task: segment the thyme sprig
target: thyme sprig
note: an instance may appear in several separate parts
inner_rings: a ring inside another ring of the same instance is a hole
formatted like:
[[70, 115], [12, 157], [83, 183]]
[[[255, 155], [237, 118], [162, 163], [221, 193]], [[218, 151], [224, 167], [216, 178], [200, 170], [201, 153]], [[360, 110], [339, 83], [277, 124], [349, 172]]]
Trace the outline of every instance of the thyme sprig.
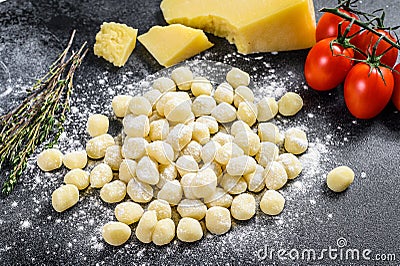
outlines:
[[73, 51], [69, 55], [76, 31], [73, 31], [67, 46], [64, 50], [50, 67], [49, 71], [42, 77], [27, 91], [28, 95], [22, 102], [22, 103], [8, 113], [0, 116], [0, 170], [3, 168], [9, 168], [10, 172], [2, 186], [2, 193], [9, 194], [14, 188], [26, 167], [29, 156], [36, 150], [37, 146], [48, 140], [47, 148], [53, 147], [57, 142], [64, 129], [63, 124], [66, 119], [66, 115], [70, 107], [70, 99], [73, 89], [73, 82], [75, 71], [80, 65], [87, 52], [86, 45], [86, 41], [77, 52]]

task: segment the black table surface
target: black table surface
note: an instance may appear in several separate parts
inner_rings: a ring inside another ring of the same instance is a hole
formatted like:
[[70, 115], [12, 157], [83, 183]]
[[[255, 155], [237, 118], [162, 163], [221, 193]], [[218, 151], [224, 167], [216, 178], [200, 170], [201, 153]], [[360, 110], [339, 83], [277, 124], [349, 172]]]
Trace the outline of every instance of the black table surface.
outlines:
[[[91, 265], [154, 264], [251, 264], [262, 263], [268, 265], [400, 265], [399, 238], [399, 189], [400, 133], [399, 114], [391, 104], [377, 117], [370, 120], [357, 120], [350, 115], [345, 106], [341, 87], [325, 93], [319, 93], [305, 87], [303, 67], [308, 50], [274, 53], [267, 53], [244, 56], [236, 53], [235, 47], [223, 39], [208, 35], [214, 47], [194, 58], [221, 62], [241, 68], [260, 81], [264, 79], [275, 84], [283, 84], [286, 90], [298, 92], [304, 99], [304, 109], [295, 117], [290, 119], [278, 118], [276, 122], [284, 128], [291, 124], [305, 128], [313, 145], [304, 159], [309, 166], [300, 177], [281, 190], [287, 199], [285, 211], [277, 217], [269, 217], [258, 211], [255, 217], [245, 222], [236, 221], [231, 231], [222, 236], [207, 235], [199, 242], [188, 244], [176, 240], [164, 247], [141, 243], [133, 236], [123, 247], [111, 247], [102, 240], [100, 230], [103, 223], [113, 219], [114, 204], [105, 204], [99, 198], [97, 189], [82, 192], [78, 205], [60, 215], [51, 208], [51, 192], [61, 184], [66, 168], [46, 175], [35, 166], [35, 154], [31, 159], [28, 168], [12, 194], [0, 199], [0, 265], [40, 265], [87, 264]], [[87, 40], [90, 48], [103, 21], [122, 22], [139, 29], [139, 34], [146, 32], [152, 25], [166, 25], [159, 7], [160, 1], [144, 1], [104, 0], [98, 1], [34, 0], [8, 0], [0, 2], [0, 114], [5, 113], [24, 97], [24, 90], [43, 74], [65, 45], [73, 29], [77, 29], [75, 47]], [[83, 148], [88, 137], [84, 132], [86, 119], [89, 113], [103, 113], [112, 117], [110, 102], [113, 96], [120, 93], [138, 94], [135, 84], [147, 76], [163, 69], [139, 42], [124, 68], [117, 68], [95, 56], [91, 50], [77, 74], [71, 112], [66, 125], [66, 134], [60, 142], [62, 152]], [[337, 194], [330, 192], [324, 182], [327, 171], [339, 165], [348, 165], [356, 172], [355, 181], [347, 191]], [[399, 0], [381, 1], [358, 1], [359, 6], [369, 11], [379, 8], [386, 8], [386, 25], [400, 24], [398, 14]], [[310, 261], [300, 255], [310, 249], [317, 251], [317, 259]], [[315, 9], [334, 5], [335, 1], [315, 0]], [[344, 256], [350, 250], [360, 251], [360, 259]], [[112, 119], [112, 130], [115, 135], [120, 129], [119, 121]], [[277, 258], [278, 249], [286, 249], [285, 258]], [[8, 173], [2, 169], [0, 176], [2, 183]], [[262, 258], [266, 251], [273, 253], [273, 258]], [[362, 257], [362, 251], [369, 259]], [[329, 257], [329, 249], [334, 249]]]

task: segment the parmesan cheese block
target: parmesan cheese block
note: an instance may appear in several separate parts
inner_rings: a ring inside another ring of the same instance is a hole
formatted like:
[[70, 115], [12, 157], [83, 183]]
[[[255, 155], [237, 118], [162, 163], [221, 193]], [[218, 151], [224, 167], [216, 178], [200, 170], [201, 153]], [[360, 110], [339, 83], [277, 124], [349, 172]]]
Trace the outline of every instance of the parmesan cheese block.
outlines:
[[102, 24], [100, 31], [96, 34], [96, 42], [94, 46], [94, 54], [105, 59], [110, 62], [119, 67], [123, 66], [125, 64], [136, 45], [136, 39], [138, 30], [127, 26], [128, 25], [113, 22], [107, 23], [106, 22]]
[[138, 37], [138, 39], [161, 65], [168, 67], [176, 64], [201, 52], [214, 45], [208, 41], [207, 37], [202, 30], [195, 29], [178, 24], [173, 24], [165, 27], [159, 26], [154, 26], [146, 33]]
[[163, 0], [161, 4], [161, 9], [165, 19], [169, 24], [176, 23], [180, 23], [192, 27], [201, 29], [220, 37], [224, 37], [231, 43], [235, 44], [239, 53], [246, 54], [261, 52], [283, 51], [309, 48], [315, 44], [315, 18], [313, 2], [312, 0], [207, 0]]

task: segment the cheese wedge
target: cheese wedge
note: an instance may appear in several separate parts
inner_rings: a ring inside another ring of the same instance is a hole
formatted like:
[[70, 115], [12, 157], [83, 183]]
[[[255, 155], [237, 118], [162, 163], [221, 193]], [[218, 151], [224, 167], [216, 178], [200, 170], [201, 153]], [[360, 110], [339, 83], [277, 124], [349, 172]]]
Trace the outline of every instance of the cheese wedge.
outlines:
[[106, 22], [102, 24], [100, 31], [96, 34], [96, 42], [94, 46], [94, 54], [105, 59], [110, 62], [119, 67], [123, 66], [126, 62], [134, 49], [136, 44], [136, 39], [138, 30], [127, 26], [128, 25], [113, 22], [107, 23]]
[[261, 52], [283, 51], [309, 48], [315, 44], [315, 18], [313, 0], [184, 0], [163, 0], [160, 6], [165, 19], [169, 24], [174, 23], [180, 23], [192, 27], [201, 29], [220, 37], [224, 37], [231, 43], [235, 44], [239, 53], [246, 54]]
[[159, 26], [154, 26], [146, 33], [138, 37], [139, 42], [143, 44], [146, 48], [160, 64], [166, 67], [172, 66], [205, 50], [214, 45], [208, 41], [207, 37], [202, 30], [195, 29], [178, 24], [173, 24], [165, 27]]

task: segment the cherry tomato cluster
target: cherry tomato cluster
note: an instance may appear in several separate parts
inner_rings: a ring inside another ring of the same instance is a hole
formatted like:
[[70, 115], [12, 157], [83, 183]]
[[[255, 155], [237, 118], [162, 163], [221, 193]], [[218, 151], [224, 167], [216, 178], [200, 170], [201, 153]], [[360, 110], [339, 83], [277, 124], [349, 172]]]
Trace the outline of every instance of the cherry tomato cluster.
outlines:
[[344, 97], [346, 105], [352, 115], [361, 119], [373, 118], [382, 111], [391, 99], [398, 110], [400, 110], [400, 64], [394, 67], [397, 60], [398, 50], [394, 46], [381, 38], [382, 34], [397, 44], [397, 39], [387, 31], [379, 27], [375, 28], [373, 32], [369, 26], [361, 27], [353, 22], [356, 20], [360, 21], [358, 15], [339, 7], [337, 11], [353, 19], [352, 22], [332, 13], [325, 13], [318, 22], [316, 30], [316, 43], [309, 52], [306, 60], [304, 69], [306, 81], [310, 87], [318, 91], [325, 91], [335, 88], [344, 82]]

